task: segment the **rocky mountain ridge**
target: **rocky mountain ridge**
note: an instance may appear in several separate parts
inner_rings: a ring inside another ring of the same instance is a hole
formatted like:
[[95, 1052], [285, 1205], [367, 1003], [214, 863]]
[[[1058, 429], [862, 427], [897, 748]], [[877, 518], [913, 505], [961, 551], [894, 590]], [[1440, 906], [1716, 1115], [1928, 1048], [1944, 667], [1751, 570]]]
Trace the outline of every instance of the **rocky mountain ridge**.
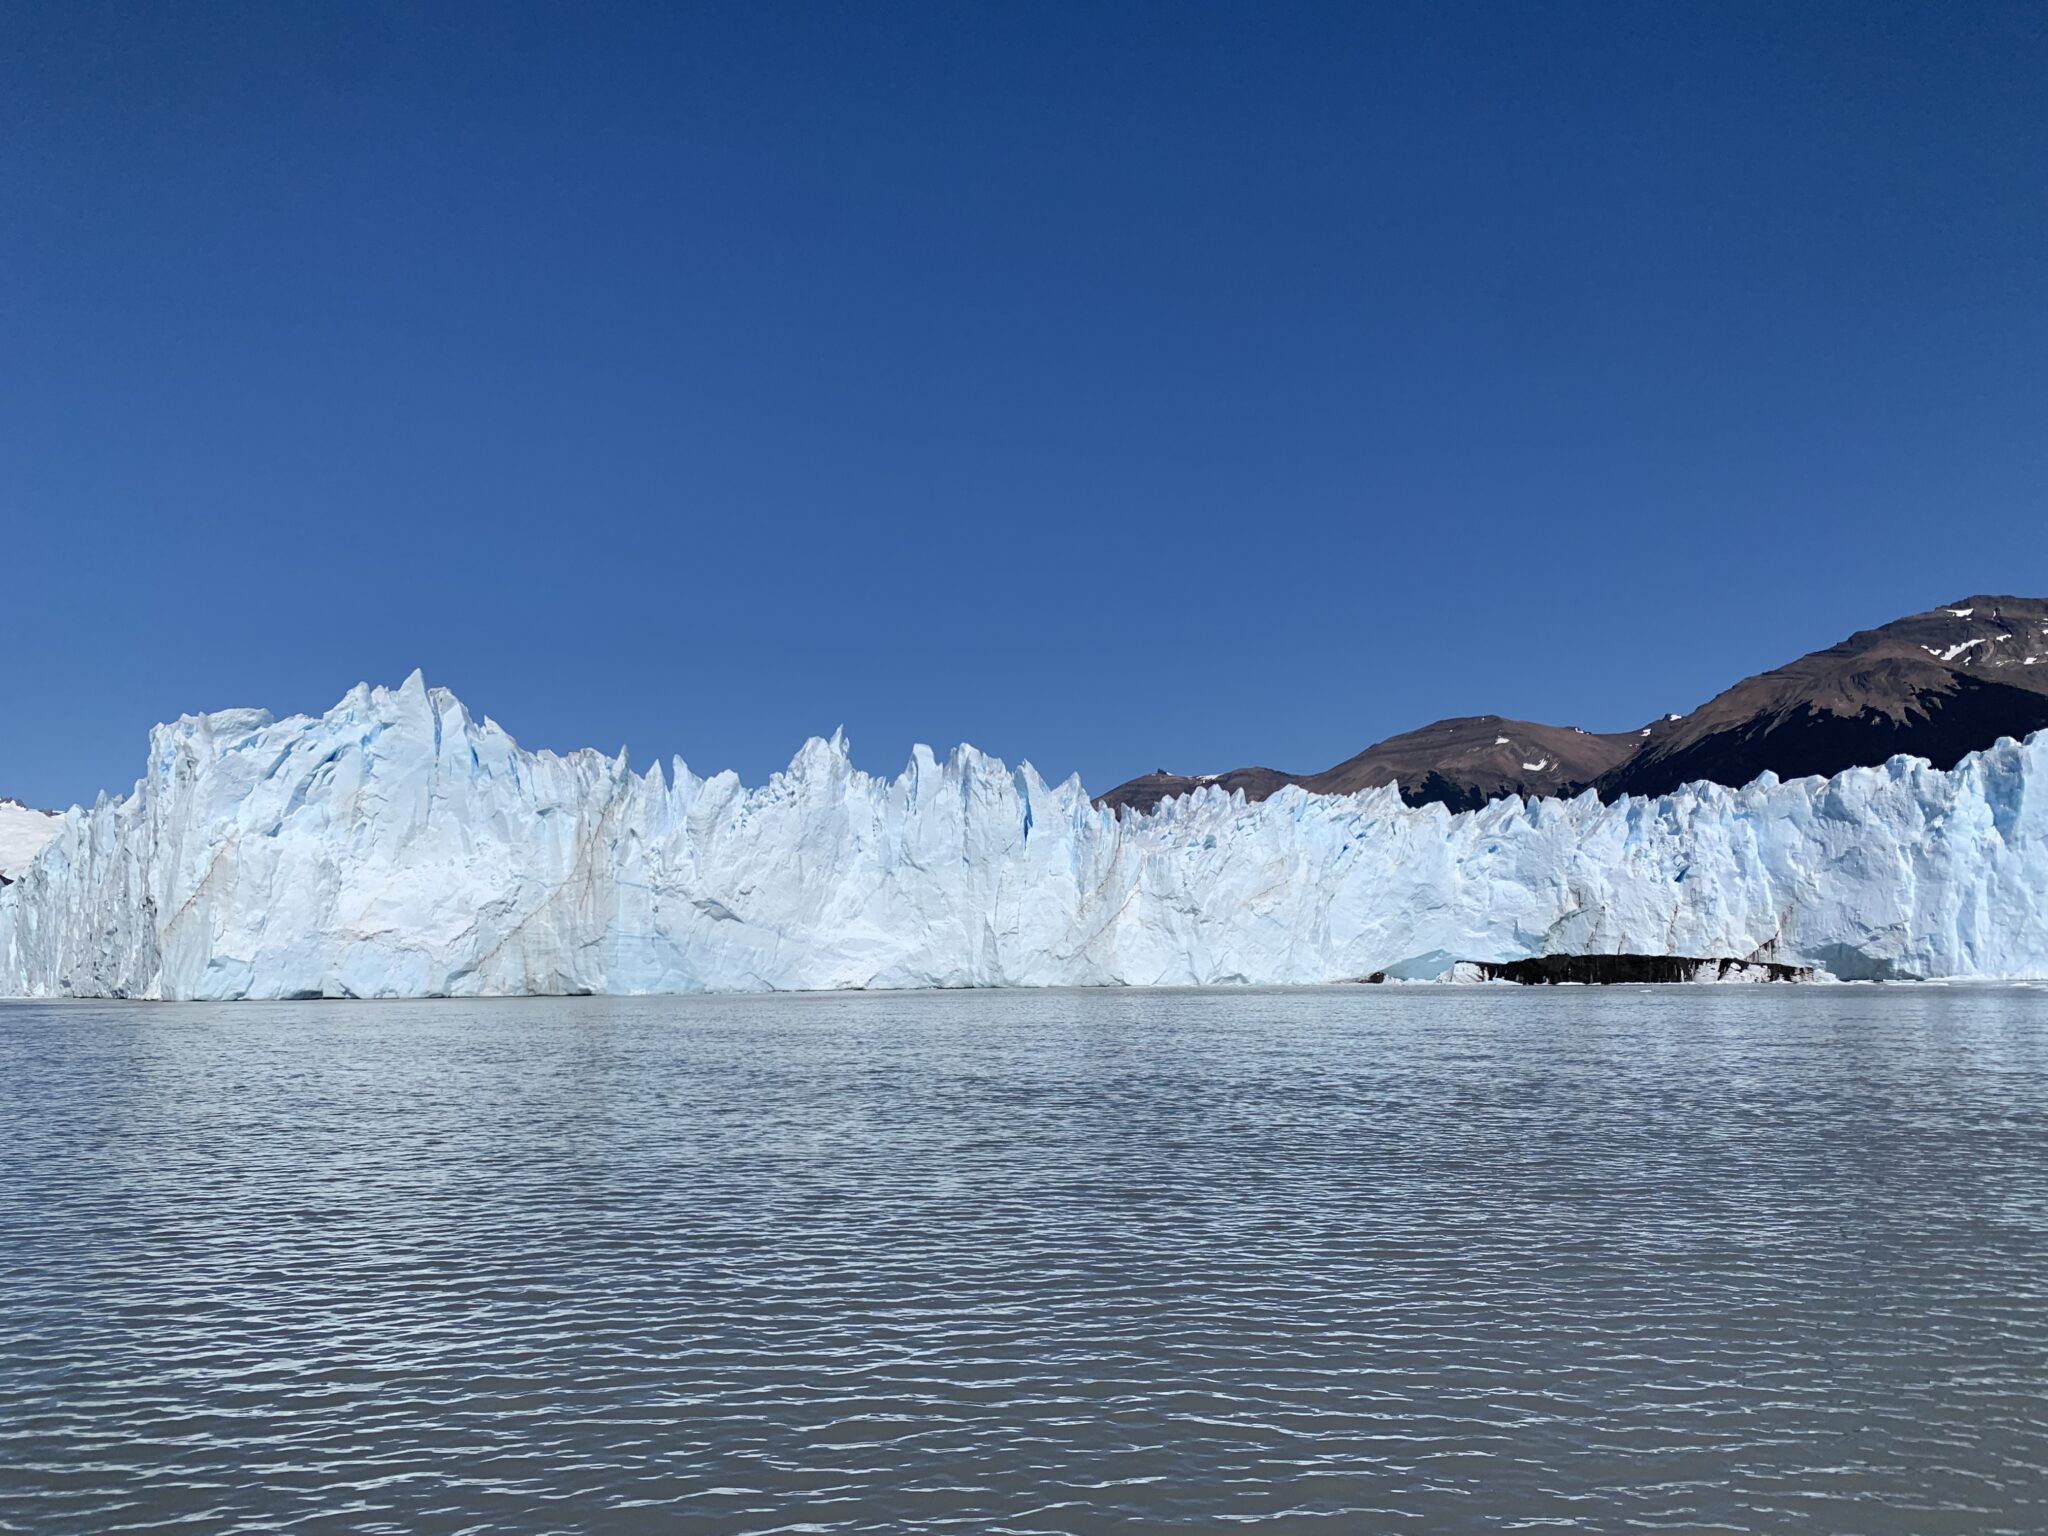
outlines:
[[1255, 766], [1210, 776], [1177, 775], [1162, 769], [1119, 785], [1098, 798], [1097, 804], [1148, 811], [1162, 800], [1212, 785], [1261, 801], [1288, 784], [1331, 795], [1398, 783], [1403, 801], [1469, 810], [1509, 795], [1567, 797], [1592, 789], [1608, 802], [1624, 795], [1659, 795], [1696, 780], [1740, 788], [1768, 770], [1784, 780], [1877, 765], [1903, 752], [1946, 770], [1969, 752], [2048, 727], [2048, 600], [1981, 594], [1893, 621], [1736, 684], [1687, 714], [1671, 714], [1629, 732], [1599, 733], [1490, 715], [1451, 718], [1387, 738], [1324, 772], [1302, 774]]

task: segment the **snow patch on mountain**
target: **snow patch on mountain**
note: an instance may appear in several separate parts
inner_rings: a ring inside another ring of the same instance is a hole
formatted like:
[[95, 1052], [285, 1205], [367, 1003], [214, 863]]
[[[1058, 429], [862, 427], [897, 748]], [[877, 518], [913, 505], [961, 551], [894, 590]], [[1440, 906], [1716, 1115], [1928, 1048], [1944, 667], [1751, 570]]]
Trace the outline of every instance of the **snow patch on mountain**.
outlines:
[[1953, 661], [1974, 647], [1990, 643], [1987, 638], [1979, 637], [1950, 646], [1942, 650], [1937, 650], [1933, 647], [1922, 646], [1922, 649], [1944, 663]]
[[66, 815], [43, 855], [0, 895], [0, 993], [181, 998], [464, 995], [797, 988], [1323, 982], [1372, 974], [1438, 976], [1458, 960], [1503, 961], [1556, 952], [1770, 956], [1851, 977], [2048, 975], [2048, 732], [1971, 755], [1947, 773], [1908, 757], [1822, 779], [1691, 786], [1659, 799], [1498, 800], [1470, 813], [1404, 805], [1392, 787], [1328, 796], [1289, 787], [1258, 804], [1209, 785], [1141, 815], [1094, 808], [1076, 778], [1055, 786], [963, 745], [942, 759], [921, 746], [893, 779], [857, 771], [842, 736], [807, 742], [786, 771], [749, 790], [730, 772], [699, 778], [680, 761], [636, 775], [624, 754], [530, 752], [416, 674], [395, 691], [359, 687], [323, 717], [276, 720], [257, 710], [190, 716], [152, 732], [147, 772], [130, 795]]

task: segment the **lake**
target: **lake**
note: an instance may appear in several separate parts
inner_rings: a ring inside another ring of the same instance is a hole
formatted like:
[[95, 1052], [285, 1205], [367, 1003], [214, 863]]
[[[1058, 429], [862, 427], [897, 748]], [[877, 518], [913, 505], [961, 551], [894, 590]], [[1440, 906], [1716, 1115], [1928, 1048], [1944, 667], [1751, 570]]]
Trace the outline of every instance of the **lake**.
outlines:
[[2048, 989], [1728, 986], [952, 993], [394, 1003], [0, 1006], [0, 1531], [610, 1532], [1621, 1531], [2037, 1532], [2048, 1528]]

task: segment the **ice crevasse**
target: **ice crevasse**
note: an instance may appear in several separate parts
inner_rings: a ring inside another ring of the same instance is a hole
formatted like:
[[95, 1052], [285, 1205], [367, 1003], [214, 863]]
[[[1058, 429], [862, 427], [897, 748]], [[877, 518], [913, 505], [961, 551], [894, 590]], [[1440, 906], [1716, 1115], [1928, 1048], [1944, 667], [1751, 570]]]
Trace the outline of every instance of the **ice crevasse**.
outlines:
[[1996, 744], [1943, 773], [1912, 757], [1823, 779], [1689, 787], [1654, 799], [1501, 800], [1469, 813], [1405, 806], [1392, 788], [1325, 797], [1290, 788], [1257, 805], [1211, 788], [1123, 818], [1093, 806], [1076, 778], [1054, 786], [963, 745], [941, 761], [921, 746], [893, 779], [855, 770], [842, 737], [812, 740], [761, 788], [673, 766], [634, 774], [624, 754], [530, 752], [416, 673], [395, 691], [359, 687], [323, 716], [277, 720], [258, 710], [188, 716], [152, 732], [148, 770], [130, 795], [71, 812], [36, 861], [0, 895], [0, 995], [197, 999], [916, 987], [1324, 982], [1368, 975], [1433, 976], [1459, 960], [1507, 960], [1553, 953], [1768, 954], [1847, 978], [2048, 976], [2048, 732]]

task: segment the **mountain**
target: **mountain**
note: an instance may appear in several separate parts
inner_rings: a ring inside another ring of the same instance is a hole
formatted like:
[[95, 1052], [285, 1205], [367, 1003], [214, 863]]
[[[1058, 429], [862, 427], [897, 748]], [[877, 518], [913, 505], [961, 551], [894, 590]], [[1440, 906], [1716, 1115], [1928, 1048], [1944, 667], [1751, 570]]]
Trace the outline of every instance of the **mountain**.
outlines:
[[1744, 680], [1649, 737], [1632, 757], [1592, 781], [1602, 795], [1659, 794], [1696, 780], [1740, 786], [1768, 770], [1784, 778], [1834, 774], [1848, 767], [1877, 765], [1903, 752], [1944, 768], [2006, 736], [2018, 739], [2048, 726], [2048, 600], [1980, 595], [1865, 631], [1773, 671]]
[[1664, 794], [1695, 780], [1740, 787], [1767, 770], [1786, 778], [1833, 774], [1907, 753], [1944, 768], [2000, 739], [2048, 727], [2048, 600], [1986, 595], [1902, 618], [1735, 685], [1694, 711], [1622, 733], [1600, 734], [1489, 715], [1446, 719], [1388, 739], [1321, 773], [1299, 774], [1258, 767], [1198, 778], [1160, 770], [1116, 786], [1097, 800], [1103, 806], [1148, 812], [1164, 799], [1210, 785], [1260, 801], [1290, 784], [1321, 794], [1344, 794], [1397, 782], [1405, 802], [1470, 809], [1507, 795], [1569, 797], [1592, 787], [1603, 797]]
[[1399, 783], [1410, 804], [1440, 803], [1461, 811], [1510, 794], [1534, 797], [1566, 795], [1624, 762], [1638, 743], [1633, 735], [1594, 734], [1578, 729], [1485, 715], [1448, 719], [1386, 739], [1329, 770], [1300, 780], [1303, 787], [1317, 793], [1342, 794]]
[[1131, 780], [1098, 797], [1094, 803], [1107, 808], [1128, 808], [1142, 812], [1149, 811], [1164, 799], [1186, 795], [1211, 786], [1228, 795], [1242, 791], [1249, 802], [1263, 801], [1285, 786], [1304, 782], [1300, 777], [1265, 767], [1250, 767], [1215, 775], [1177, 775], [1164, 767]]
[[1971, 755], [1946, 772], [1906, 758], [1820, 780], [1691, 786], [1659, 799], [1499, 799], [1469, 814], [1407, 805], [1388, 787], [1321, 796], [1288, 790], [1257, 804], [1205, 788], [1141, 817], [1096, 808], [1074, 778], [1056, 786], [963, 746], [941, 760], [921, 746], [894, 779], [857, 771], [842, 738], [811, 741], [762, 788], [672, 765], [635, 774], [624, 754], [530, 752], [416, 674], [397, 690], [356, 689], [323, 717], [279, 720], [251, 709], [188, 717], [152, 732], [146, 772], [130, 795], [65, 816], [46, 852], [0, 896], [0, 994], [207, 998], [1058, 985], [1286, 983], [1440, 975], [1458, 961], [1499, 963], [1547, 955], [1763, 957], [1852, 977], [2048, 975], [2048, 732]]

